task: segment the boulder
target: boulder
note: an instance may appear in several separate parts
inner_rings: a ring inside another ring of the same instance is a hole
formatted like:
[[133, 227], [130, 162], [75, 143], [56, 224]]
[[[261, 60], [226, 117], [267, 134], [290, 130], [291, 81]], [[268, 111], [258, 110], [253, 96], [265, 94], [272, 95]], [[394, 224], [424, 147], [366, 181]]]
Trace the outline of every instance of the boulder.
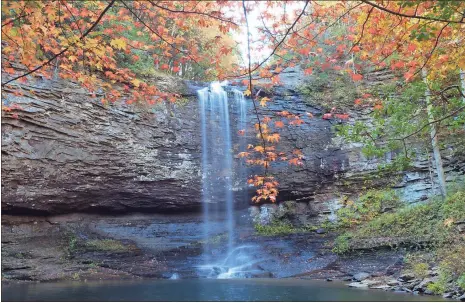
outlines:
[[353, 277], [354, 280], [359, 282], [364, 280], [370, 277], [371, 275], [371, 274], [364, 272], [360, 272], [356, 274]]
[[357, 288], [368, 288], [368, 285], [364, 283], [360, 282], [353, 282], [347, 285], [350, 287]]

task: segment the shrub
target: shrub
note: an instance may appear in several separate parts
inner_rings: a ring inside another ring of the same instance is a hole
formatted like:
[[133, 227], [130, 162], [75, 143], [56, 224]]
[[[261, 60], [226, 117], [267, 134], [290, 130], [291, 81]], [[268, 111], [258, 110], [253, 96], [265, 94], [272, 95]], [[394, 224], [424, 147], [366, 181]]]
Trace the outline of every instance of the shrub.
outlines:
[[400, 206], [401, 203], [399, 198], [393, 190], [370, 190], [360, 196], [358, 200], [354, 202], [349, 200], [345, 203], [345, 207], [341, 208], [336, 212], [338, 220], [338, 227], [348, 227], [359, 224], [363, 222], [372, 220], [385, 212]]
[[457, 283], [460, 288], [465, 291], [465, 273], [464, 273], [458, 278]]
[[443, 206], [443, 215], [445, 219], [452, 219], [456, 222], [465, 220], [465, 191], [459, 191], [454, 194], [446, 199]]
[[441, 269], [439, 273], [438, 280], [428, 285], [427, 288], [429, 290], [436, 294], [441, 294], [445, 292], [449, 289], [451, 285], [449, 283], [453, 281], [453, 277], [450, 272], [447, 271], [443, 269]]
[[299, 229], [295, 228], [292, 224], [285, 222], [275, 220], [271, 224], [267, 225], [255, 224], [255, 229], [258, 234], [266, 236], [277, 235], [290, 234], [295, 233], [300, 231]]
[[412, 266], [413, 274], [414, 272], [415, 276], [422, 278], [424, 278], [428, 276], [429, 265], [427, 263], [423, 263], [417, 263]]
[[86, 245], [89, 249], [99, 251], [108, 251], [121, 252], [125, 252], [130, 250], [130, 247], [124, 245], [119, 241], [111, 239], [104, 239], [100, 240], [91, 240], [86, 243]]

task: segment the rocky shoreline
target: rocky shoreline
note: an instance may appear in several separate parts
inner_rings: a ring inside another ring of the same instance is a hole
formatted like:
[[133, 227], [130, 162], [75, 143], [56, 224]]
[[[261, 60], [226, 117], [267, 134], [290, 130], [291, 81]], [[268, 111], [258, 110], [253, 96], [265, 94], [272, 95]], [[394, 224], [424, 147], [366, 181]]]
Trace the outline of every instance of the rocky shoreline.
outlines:
[[[200, 261], [201, 251], [201, 219], [199, 215], [167, 216], [138, 214], [115, 217], [96, 215], [76, 214], [72, 215], [49, 217], [26, 217], [2, 216], [2, 283], [76, 281], [136, 279], [168, 279], [175, 274], [180, 278], [198, 278], [195, 267]], [[256, 253], [269, 259], [258, 264], [261, 271], [256, 277], [315, 279], [331, 281], [342, 280], [350, 287], [377, 289], [425, 295], [433, 295], [426, 287], [437, 279], [438, 272], [433, 270], [423, 279], [402, 272], [404, 251], [384, 249], [358, 252], [348, 255], [339, 256], [332, 252], [329, 245], [336, 235], [329, 233], [300, 233], [277, 236], [258, 236], [250, 225], [244, 224], [238, 231], [240, 244], [247, 245], [252, 243], [260, 246]], [[442, 297], [465, 301], [465, 295], [458, 290], [447, 293]], [[220, 247], [222, 239], [218, 236]]]

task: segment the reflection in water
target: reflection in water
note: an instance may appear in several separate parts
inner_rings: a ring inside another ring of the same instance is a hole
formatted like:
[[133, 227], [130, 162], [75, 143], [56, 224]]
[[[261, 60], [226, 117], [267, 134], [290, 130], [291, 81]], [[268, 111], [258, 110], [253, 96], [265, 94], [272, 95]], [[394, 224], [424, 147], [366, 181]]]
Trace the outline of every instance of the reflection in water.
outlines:
[[127, 281], [80, 283], [82, 282], [62, 283], [50, 283], [2, 284], [2, 301], [444, 301], [440, 297], [408, 295], [378, 290], [362, 290], [349, 288], [344, 285], [333, 282], [326, 282], [291, 279], [240, 279], [228, 280], [208, 279], [182, 280], [175, 280]]

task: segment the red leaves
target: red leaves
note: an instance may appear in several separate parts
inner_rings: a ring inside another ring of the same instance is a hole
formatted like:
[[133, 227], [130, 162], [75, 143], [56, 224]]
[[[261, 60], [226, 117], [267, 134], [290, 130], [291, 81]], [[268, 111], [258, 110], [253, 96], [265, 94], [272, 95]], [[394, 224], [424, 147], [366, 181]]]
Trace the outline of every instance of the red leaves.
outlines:
[[349, 117], [349, 115], [347, 114], [335, 114], [335, 117], [342, 120], [347, 120]]
[[363, 79], [363, 76], [360, 74], [353, 74], [352, 72], [351, 76], [353, 81], [359, 81]]
[[410, 43], [407, 48], [408, 51], [410, 52], [414, 52], [416, 49], [416, 45], [412, 43]]
[[331, 119], [332, 118], [332, 114], [331, 113], [327, 113], [323, 115], [322, 118], [322, 119], [327, 120]]
[[311, 67], [306, 69], [305, 68], [304, 73], [306, 75], [311, 75], [313, 71], [313, 69]]

